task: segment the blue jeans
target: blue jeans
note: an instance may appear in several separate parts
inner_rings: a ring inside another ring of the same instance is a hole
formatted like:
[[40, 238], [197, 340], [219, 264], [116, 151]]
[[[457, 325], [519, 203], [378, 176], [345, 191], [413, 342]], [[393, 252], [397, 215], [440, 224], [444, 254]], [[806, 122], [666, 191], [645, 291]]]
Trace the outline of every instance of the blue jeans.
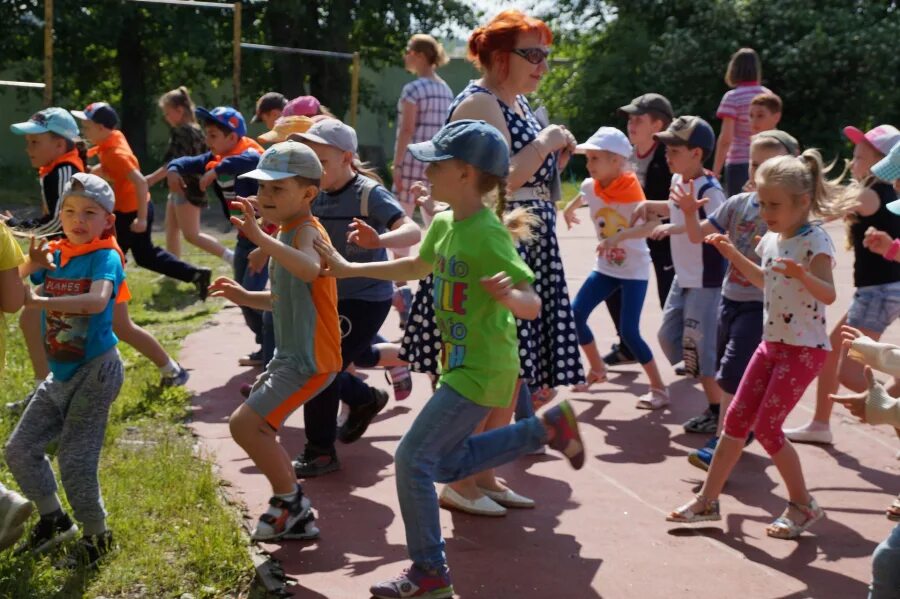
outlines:
[[[249, 291], [263, 291], [268, 281], [268, 270], [264, 269], [258, 273], [253, 273], [248, 267], [248, 256], [257, 246], [244, 237], [239, 236], [234, 252], [234, 273], [236, 281]], [[246, 324], [254, 334], [256, 343], [262, 346], [264, 341], [262, 311], [241, 306], [241, 310]]]
[[406, 531], [408, 550], [412, 561], [422, 569], [442, 568], [446, 562], [439, 518], [439, 508], [434, 482], [449, 483], [508, 462], [521, 455], [535, 450], [546, 442], [545, 430], [541, 421], [535, 416], [498, 429], [472, 436], [472, 432], [491, 409], [472, 402], [445, 384], [440, 386], [418, 415], [408, 432], [404, 435], [395, 455], [396, 483], [400, 507]]
[[900, 525], [896, 525], [890, 534], [876, 549], [873, 554], [873, 578], [868, 599], [900, 599]]
[[619, 330], [622, 340], [642, 365], [653, 360], [652, 352], [640, 334], [639, 326], [640, 316], [648, 285], [648, 280], [619, 279], [596, 271], [592, 271], [578, 292], [572, 305], [579, 345], [586, 345], [595, 341], [587, 322], [588, 318], [597, 305], [607, 299], [615, 291], [621, 288], [621, 311], [619, 317]]
[[724, 170], [727, 196], [730, 197], [742, 192], [744, 185], [749, 181], [749, 163], [740, 163], [726, 164]]

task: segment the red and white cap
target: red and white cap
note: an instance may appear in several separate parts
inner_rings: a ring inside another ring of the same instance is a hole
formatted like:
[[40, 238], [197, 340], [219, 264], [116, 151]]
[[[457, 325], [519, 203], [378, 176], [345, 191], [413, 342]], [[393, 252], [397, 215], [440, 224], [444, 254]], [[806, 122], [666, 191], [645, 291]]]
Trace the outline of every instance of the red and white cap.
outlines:
[[883, 155], [887, 155], [895, 144], [900, 143], [900, 130], [893, 126], [884, 124], [886, 125], [880, 125], [864, 133], [862, 130], [852, 126], [848, 126], [843, 129], [844, 134], [852, 143], [857, 144], [866, 141]]

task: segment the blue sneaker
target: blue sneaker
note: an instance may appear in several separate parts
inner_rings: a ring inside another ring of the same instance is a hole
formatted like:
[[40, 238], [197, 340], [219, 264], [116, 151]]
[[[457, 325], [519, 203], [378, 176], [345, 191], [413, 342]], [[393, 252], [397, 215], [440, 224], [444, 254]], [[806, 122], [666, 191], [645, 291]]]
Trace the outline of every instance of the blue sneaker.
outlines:
[[189, 373], [178, 364], [178, 370], [174, 374], [168, 375], [163, 375], [161, 379], [160, 385], [164, 387], [181, 386], [185, 385], [189, 379]]
[[719, 439], [718, 437], [712, 437], [702, 448], [692, 451], [688, 457], [688, 461], [693, 465], [707, 472], [712, 459]]
[[403, 599], [412, 598], [451, 599], [454, 594], [449, 572], [446, 566], [435, 572], [429, 572], [421, 569], [414, 564], [396, 578], [373, 585], [370, 589], [370, 594], [379, 599]]

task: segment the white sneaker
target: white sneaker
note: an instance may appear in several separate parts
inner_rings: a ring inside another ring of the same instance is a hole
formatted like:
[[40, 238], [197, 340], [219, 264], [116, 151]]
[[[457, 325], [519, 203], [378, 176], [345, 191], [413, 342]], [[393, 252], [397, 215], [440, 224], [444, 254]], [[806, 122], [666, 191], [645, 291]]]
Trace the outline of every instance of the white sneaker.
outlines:
[[10, 547], [22, 536], [24, 529], [23, 525], [33, 511], [33, 504], [25, 498], [12, 490], [5, 490], [0, 493], [0, 550]]
[[448, 485], [443, 488], [439, 498], [439, 503], [443, 508], [456, 510], [476, 515], [494, 517], [505, 516], [507, 512], [506, 508], [500, 505], [490, 498], [484, 495], [474, 500], [467, 499], [455, 491]]
[[479, 487], [479, 490], [499, 505], [510, 508], [535, 508], [535, 500], [520, 495], [508, 488], [503, 491], [494, 491]]
[[783, 432], [788, 439], [794, 442], [803, 443], [825, 444], [829, 445], [833, 443], [833, 436], [830, 428], [821, 429], [819, 428], [811, 428], [808, 424], [801, 427], [790, 429], [783, 429]]

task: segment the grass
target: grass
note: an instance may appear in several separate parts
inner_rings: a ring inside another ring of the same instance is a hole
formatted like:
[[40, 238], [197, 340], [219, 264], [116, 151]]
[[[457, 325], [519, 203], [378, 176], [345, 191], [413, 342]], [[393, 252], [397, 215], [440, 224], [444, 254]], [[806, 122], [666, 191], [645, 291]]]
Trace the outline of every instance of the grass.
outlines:
[[[160, 388], [158, 369], [128, 345], [118, 346], [126, 366], [125, 382], [111, 412], [100, 468], [101, 488], [118, 548], [97, 571], [71, 574], [52, 568], [54, 557], [13, 557], [11, 550], [0, 554], [0, 597], [31, 598], [71, 597], [146, 598], [178, 597], [187, 592], [197, 599], [244, 596], [248, 593], [253, 571], [237, 510], [222, 500], [219, 482], [208, 459], [198, 457], [194, 441], [184, 424], [191, 396], [184, 388]], [[202, 326], [218, 310], [217, 302], [199, 303], [192, 285], [174, 282], [130, 264], [127, 281], [134, 297], [128, 306], [133, 320], [151, 331], [174, 357], [184, 337]], [[7, 366], [0, 391], [0, 404], [21, 399], [32, 387], [32, 372], [15, 316], [7, 316]], [[188, 261], [213, 268], [219, 274], [228, 274], [221, 261], [186, 245]], [[0, 409], [0, 440], [6, 440], [15, 425], [16, 417]], [[0, 480], [9, 487], [18, 488], [4, 463], [0, 460]]]

